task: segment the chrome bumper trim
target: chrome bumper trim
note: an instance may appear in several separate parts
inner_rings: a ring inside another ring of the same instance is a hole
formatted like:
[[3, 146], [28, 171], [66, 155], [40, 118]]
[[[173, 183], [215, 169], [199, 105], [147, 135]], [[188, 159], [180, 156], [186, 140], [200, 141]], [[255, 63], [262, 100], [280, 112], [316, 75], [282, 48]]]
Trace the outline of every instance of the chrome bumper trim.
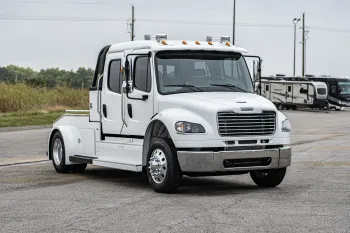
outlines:
[[[183, 172], [218, 172], [241, 171], [261, 170], [268, 169], [284, 168], [291, 165], [291, 147], [283, 147], [283, 148], [264, 150], [255, 150], [233, 151], [226, 151], [214, 152], [210, 151], [206, 152], [182, 151], [177, 152], [178, 159], [180, 167]], [[271, 158], [271, 163], [267, 166], [236, 167], [232, 168], [225, 168], [222, 162], [226, 159], [241, 159], [262, 158], [266, 157]]]

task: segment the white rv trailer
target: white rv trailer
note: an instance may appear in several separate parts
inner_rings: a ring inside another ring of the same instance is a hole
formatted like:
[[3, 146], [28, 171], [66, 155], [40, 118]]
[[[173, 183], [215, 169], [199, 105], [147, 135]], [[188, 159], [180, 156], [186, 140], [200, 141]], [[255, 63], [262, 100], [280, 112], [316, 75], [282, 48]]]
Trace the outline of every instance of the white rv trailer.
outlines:
[[277, 79], [273, 78], [261, 78], [261, 95], [273, 102], [279, 110], [288, 109], [296, 110], [298, 108], [313, 108], [329, 110], [327, 85], [323, 82], [303, 81], [298, 80], [288, 81], [284, 80], [284, 78]]
[[249, 173], [256, 184], [263, 187], [274, 187], [280, 184], [284, 178], [287, 168], [291, 163], [290, 132], [290, 123], [286, 116], [277, 110], [274, 104], [265, 98], [254, 94], [253, 85], [243, 54], [245, 50], [230, 44], [229, 37], [223, 37], [217, 42], [212, 41], [209, 36], [206, 41], [169, 41], [165, 35], [157, 35], [155, 40], [134, 41], [106, 46], [99, 54], [92, 87], [90, 89], [90, 110], [85, 113], [70, 111], [54, 122], [48, 141], [48, 156], [52, 161], [55, 169], [58, 173], [75, 172], [83, 172], [88, 164], [145, 173], [152, 188], [158, 192], [173, 192], [179, 187], [182, 175], [196, 176], [201, 175], [236, 175]]

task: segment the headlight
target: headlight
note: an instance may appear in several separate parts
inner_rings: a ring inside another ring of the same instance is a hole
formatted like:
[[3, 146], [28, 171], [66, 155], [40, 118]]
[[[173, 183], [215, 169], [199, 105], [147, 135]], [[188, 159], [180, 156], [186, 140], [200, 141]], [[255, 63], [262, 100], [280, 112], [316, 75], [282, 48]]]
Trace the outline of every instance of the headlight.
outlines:
[[175, 123], [175, 130], [179, 133], [204, 133], [206, 132], [205, 128], [201, 125], [196, 123], [187, 122], [183, 121], [180, 121]]
[[282, 124], [282, 132], [290, 132], [291, 128], [290, 121], [287, 119], [283, 121]]

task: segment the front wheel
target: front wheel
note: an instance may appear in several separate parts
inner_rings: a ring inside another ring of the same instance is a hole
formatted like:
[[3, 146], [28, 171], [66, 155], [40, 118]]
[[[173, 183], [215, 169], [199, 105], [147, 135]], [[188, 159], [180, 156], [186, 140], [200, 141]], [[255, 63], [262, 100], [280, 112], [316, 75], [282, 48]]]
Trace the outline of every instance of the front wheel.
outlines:
[[157, 192], [164, 193], [170, 193], [176, 191], [180, 184], [181, 178], [181, 174], [175, 150], [171, 148], [165, 140], [157, 138], [153, 141], [149, 150], [147, 160], [148, 162], [146, 170], [148, 180], [153, 189]]
[[285, 176], [286, 172], [286, 168], [282, 168], [280, 169], [276, 169], [266, 170], [256, 171], [250, 172], [251, 177], [254, 182], [260, 187], [275, 187], [279, 185], [283, 180]]

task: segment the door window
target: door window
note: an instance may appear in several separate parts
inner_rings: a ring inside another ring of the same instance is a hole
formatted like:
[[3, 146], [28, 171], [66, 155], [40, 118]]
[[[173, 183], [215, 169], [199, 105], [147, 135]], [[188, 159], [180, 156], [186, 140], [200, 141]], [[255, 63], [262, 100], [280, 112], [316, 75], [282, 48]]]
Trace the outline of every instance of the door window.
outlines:
[[288, 92], [292, 92], [292, 86], [288, 86]]
[[148, 92], [152, 91], [151, 90], [151, 71], [148, 57], [137, 57], [135, 62], [134, 71], [134, 84], [135, 88], [141, 91]]
[[108, 89], [112, 91], [120, 94], [121, 92], [121, 71], [120, 73], [121, 67], [121, 60], [112, 60], [110, 63], [109, 69], [108, 82]]

